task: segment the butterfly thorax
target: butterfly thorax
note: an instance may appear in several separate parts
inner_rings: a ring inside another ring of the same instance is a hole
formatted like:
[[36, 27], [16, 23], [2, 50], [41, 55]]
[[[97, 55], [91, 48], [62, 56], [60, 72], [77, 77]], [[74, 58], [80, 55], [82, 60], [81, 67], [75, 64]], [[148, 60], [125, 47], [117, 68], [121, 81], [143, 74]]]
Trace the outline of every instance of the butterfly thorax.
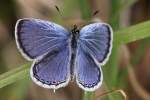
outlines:
[[77, 47], [77, 41], [79, 37], [79, 31], [76, 25], [74, 25], [74, 27], [71, 31], [71, 47], [72, 51], [71, 60], [71, 79], [73, 79], [74, 75], [74, 66], [76, 53]]
[[71, 47], [73, 51], [74, 54], [76, 51], [77, 45], [77, 41], [79, 37], [79, 30], [75, 24], [74, 27], [71, 31], [72, 35], [71, 42]]

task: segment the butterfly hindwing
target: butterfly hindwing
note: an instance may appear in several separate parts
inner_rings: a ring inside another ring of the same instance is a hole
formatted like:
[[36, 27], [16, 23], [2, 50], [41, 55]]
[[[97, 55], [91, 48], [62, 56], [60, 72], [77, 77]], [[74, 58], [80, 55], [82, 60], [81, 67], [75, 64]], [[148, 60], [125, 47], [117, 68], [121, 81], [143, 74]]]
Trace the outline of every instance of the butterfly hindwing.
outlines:
[[92, 57], [81, 49], [80, 47], [77, 52], [75, 71], [77, 84], [84, 90], [89, 91], [94, 91], [96, 89], [102, 84], [103, 76], [101, 68], [98, 66], [98, 62], [97, 64]]
[[22, 54], [29, 60], [36, 59], [41, 56], [45, 54], [46, 53], [53, 51], [53, 49], [61, 47], [63, 44], [67, 43], [69, 32], [61, 26], [57, 24], [47, 21], [38, 19], [26, 18], [25, 19], [21, 19], [17, 21], [15, 32], [16, 39], [17, 45]]
[[70, 58], [71, 60], [70, 48], [66, 45], [64, 45], [62, 49], [61, 47], [61, 50], [56, 50], [52, 52], [47, 54], [44, 58], [38, 61], [35, 61], [32, 66], [30, 72], [32, 78], [34, 82], [41, 86], [45, 88], [57, 89], [61, 87], [63, 87], [67, 85], [70, 79]]

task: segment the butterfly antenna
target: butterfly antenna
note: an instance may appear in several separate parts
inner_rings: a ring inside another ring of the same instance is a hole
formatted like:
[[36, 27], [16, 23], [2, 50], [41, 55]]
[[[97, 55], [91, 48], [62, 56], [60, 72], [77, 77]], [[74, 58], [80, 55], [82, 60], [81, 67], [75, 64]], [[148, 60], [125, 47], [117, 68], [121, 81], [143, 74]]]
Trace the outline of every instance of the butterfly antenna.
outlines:
[[105, 92], [101, 94], [96, 97], [96, 100], [98, 100], [99, 97], [101, 97], [112, 94], [113, 93], [120, 93], [124, 99], [124, 100], [128, 100], [127, 97], [127, 96], [124, 90], [120, 89], [115, 89], [117, 90], [113, 90], [111, 91]]
[[62, 14], [58, 6], [56, 4], [55, 7], [60, 16], [63, 18]]
[[96, 10], [92, 15], [92, 16], [96, 16], [99, 12], [99, 10]]

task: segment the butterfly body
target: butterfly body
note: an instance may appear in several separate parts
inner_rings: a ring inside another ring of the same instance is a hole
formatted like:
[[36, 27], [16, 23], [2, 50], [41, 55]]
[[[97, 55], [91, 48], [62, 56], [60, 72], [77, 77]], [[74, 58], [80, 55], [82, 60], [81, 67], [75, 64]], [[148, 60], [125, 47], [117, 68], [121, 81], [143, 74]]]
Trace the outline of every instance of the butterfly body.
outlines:
[[71, 39], [71, 43], [70, 41], [71, 46], [70, 44], [71, 50], [71, 62], [70, 69], [71, 67], [70, 72], [71, 78], [73, 81], [74, 77], [74, 71], [75, 61], [77, 48], [78, 42], [77, 44], [79, 37], [79, 30], [75, 24], [73, 28], [70, 32], [71, 37], [70, 35]]
[[69, 31], [61, 26], [52, 22], [47, 21], [38, 19], [28, 18], [18, 20], [16, 26], [15, 30], [15, 34], [17, 46], [23, 56], [29, 60], [33, 62], [30, 72], [31, 77], [34, 82], [40, 86], [46, 88], [53, 89], [57, 89], [66, 86], [73, 77], [75, 77], [76, 81], [80, 88], [87, 91], [93, 91], [100, 87], [102, 83], [103, 79], [103, 74], [101, 69], [101, 65], [104, 65], [108, 59], [110, 55], [112, 47], [112, 39], [113, 39], [111, 27], [105, 23], [95, 23], [84, 26], [80, 31], [75, 24], [74, 28], [70, 31]]
[[76, 52], [77, 46], [78, 45], [77, 42], [79, 38], [79, 31], [76, 26], [76, 24], [73, 29], [71, 31], [71, 36], [72, 34], [71, 39], [71, 45], [72, 51], [75, 55]]

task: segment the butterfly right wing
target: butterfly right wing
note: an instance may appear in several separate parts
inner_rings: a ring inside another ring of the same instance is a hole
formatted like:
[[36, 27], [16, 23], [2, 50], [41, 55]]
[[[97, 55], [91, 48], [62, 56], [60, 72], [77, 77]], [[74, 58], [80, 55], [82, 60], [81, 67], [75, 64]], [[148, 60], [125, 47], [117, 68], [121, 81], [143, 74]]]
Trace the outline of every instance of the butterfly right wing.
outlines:
[[96, 62], [97, 61], [93, 59], [90, 54], [86, 53], [81, 47], [78, 47], [76, 59], [75, 68], [76, 81], [80, 88], [81, 88], [86, 91], [94, 91], [99, 87], [102, 85], [103, 77], [102, 71], [100, 65]]
[[111, 27], [108, 24], [104, 23], [95, 23], [87, 25], [80, 30], [80, 36], [78, 41], [78, 45], [76, 58], [76, 62], [75, 71], [77, 83], [81, 88], [87, 91], [93, 91], [97, 89], [97, 88], [101, 86], [103, 80], [103, 76], [101, 68], [101, 65], [104, 65], [108, 59], [110, 55], [112, 47], [112, 43], [113, 35]]
[[108, 60], [111, 53], [113, 37], [113, 34], [111, 26], [105, 23], [92, 23], [94, 24], [90, 24], [83, 27], [80, 31], [80, 35], [79, 44], [80, 44], [82, 49], [86, 52], [92, 56], [102, 65], [104, 65]]
[[57, 24], [47, 21], [38, 19], [26, 18], [24, 19], [22, 19], [18, 20], [15, 29], [15, 33], [16, 41], [17, 45], [23, 56], [24, 56], [29, 60], [37, 59], [38, 57], [42, 56], [47, 53], [53, 51], [53, 50], [58, 48], [65, 44], [68, 44], [68, 40], [69, 32], [61, 26]]

